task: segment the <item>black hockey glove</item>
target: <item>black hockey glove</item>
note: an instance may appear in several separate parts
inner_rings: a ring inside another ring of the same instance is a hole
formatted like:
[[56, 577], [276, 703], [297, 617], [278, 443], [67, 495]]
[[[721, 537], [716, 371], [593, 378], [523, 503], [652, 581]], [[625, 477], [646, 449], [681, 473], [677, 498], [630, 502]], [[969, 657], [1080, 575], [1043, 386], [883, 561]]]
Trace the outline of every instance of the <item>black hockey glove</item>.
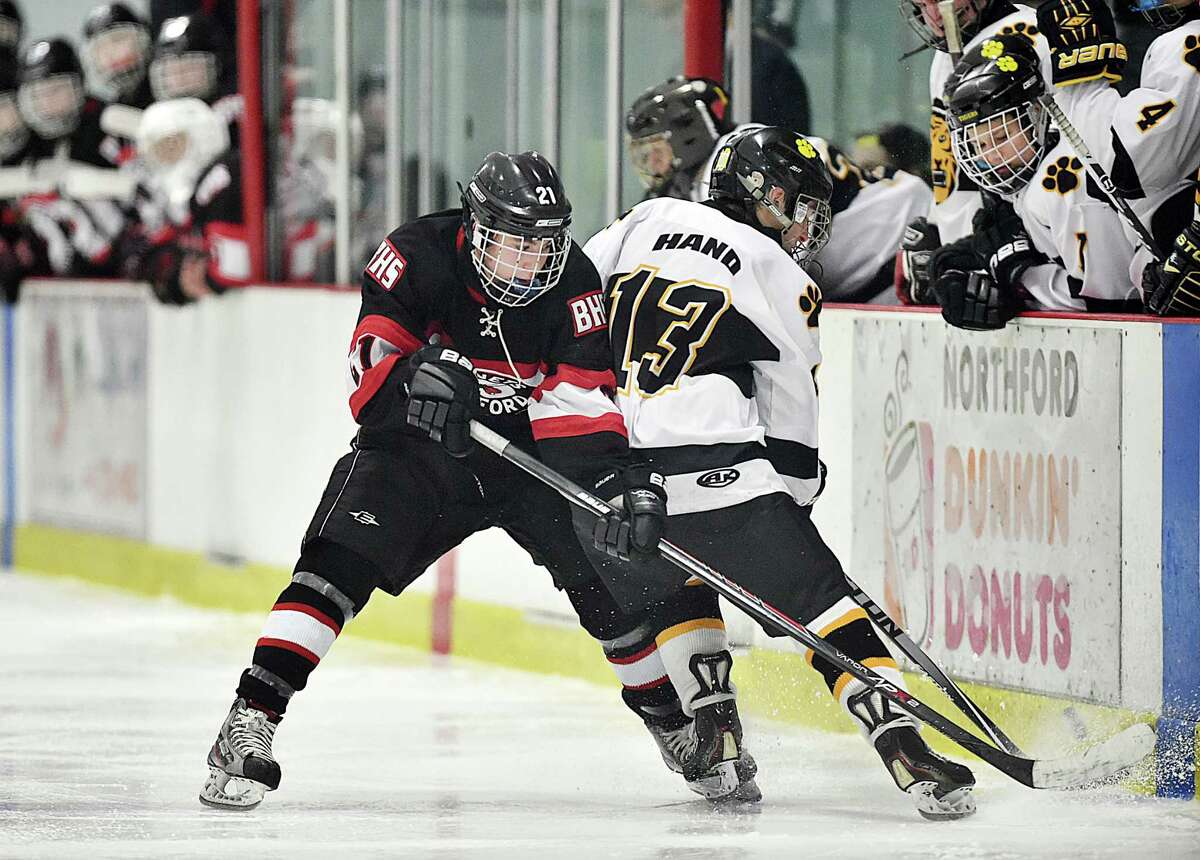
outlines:
[[453, 457], [465, 457], [472, 451], [474, 442], [470, 435], [469, 423], [478, 406], [479, 398], [478, 383], [470, 360], [455, 350], [436, 345], [430, 345], [418, 350], [409, 360], [411, 376], [407, 386], [408, 394], [407, 423], [429, 435], [433, 440], [441, 443]]
[[1001, 329], [1021, 308], [1015, 290], [1000, 287], [984, 269], [984, 260], [970, 247], [972, 236], [935, 251], [930, 262], [931, 275], [944, 320], [952, 326], [969, 330], [988, 330]]
[[595, 482], [594, 493], [620, 509], [596, 520], [593, 531], [593, 541], [597, 550], [624, 561], [641, 560], [655, 556], [658, 543], [665, 531], [667, 517], [665, 480], [661, 474], [646, 466], [630, 466], [621, 473], [611, 470]]
[[941, 245], [938, 227], [922, 217], [916, 219], [906, 227], [896, 258], [894, 285], [899, 302], [906, 305], [925, 305], [937, 303], [932, 290], [928, 267], [930, 255]]
[[1009, 202], [989, 197], [982, 208], [973, 217], [973, 248], [987, 263], [986, 267], [995, 282], [1005, 288], [1017, 288], [1022, 274], [1032, 266], [1049, 262], [1047, 257], [1035, 248], [1020, 217]]
[[1037, 7], [1037, 22], [1039, 31], [1047, 40], [1052, 60], [1052, 80], [1056, 87], [1061, 87], [1102, 79], [1114, 82], [1121, 80], [1128, 56], [1125, 46], [1118, 40], [1113, 16], [1105, 0], [1048, 0]]
[[1148, 265], [1143, 273], [1142, 286], [1145, 305], [1149, 312], [1162, 316], [1200, 316], [1200, 218], [1185, 228], [1174, 241], [1172, 251], [1165, 261]]

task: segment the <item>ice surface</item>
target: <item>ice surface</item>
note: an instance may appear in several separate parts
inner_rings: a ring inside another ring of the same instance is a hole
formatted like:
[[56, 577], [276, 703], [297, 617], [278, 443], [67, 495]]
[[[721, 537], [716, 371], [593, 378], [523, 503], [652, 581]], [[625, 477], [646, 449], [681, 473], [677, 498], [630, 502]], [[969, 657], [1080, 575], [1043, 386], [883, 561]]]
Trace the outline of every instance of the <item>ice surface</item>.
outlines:
[[362, 857], [367, 856], [529, 858], [756, 858], [852, 856], [876, 858], [1197, 857], [1200, 838], [1200, 805], [1130, 797], [1117, 790], [1063, 793], [1033, 792], [979, 767], [979, 813], [969, 821], [932, 823], [921, 820], [862, 741], [762, 721], [747, 725], [765, 799], [758, 814], [713, 812], [664, 768], [648, 735], [619, 701], [616, 690], [345, 639], [337, 644], [279, 730], [275, 747], [284, 771], [282, 787], [251, 813], [223, 812], [202, 807], [195, 798], [206, 773], [204, 757], [259, 630], [261, 617], [200, 610], [164, 600], [146, 600], [75, 583], [0, 572], [0, 857]]

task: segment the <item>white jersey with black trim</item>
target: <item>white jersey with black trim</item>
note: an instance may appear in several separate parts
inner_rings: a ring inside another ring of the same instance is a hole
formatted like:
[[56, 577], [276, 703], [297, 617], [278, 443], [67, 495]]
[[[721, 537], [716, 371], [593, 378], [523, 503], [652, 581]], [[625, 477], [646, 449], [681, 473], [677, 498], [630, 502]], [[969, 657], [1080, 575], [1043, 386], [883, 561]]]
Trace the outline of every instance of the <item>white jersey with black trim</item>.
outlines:
[[642, 202], [589, 240], [585, 247], [604, 283], [617, 387], [616, 401], [629, 433], [630, 448], [643, 452], [668, 478], [669, 511], [674, 515], [726, 507], [769, 493], [790, 493], [799, 504], [811, 503], [820, 489], [822, 472], [817, 457], [817, 393], [814, 372], [820, 361], [817, 325], [822, 297], [816, 284], [771, 237], [722, 213], [716, 204], [660, 198]]
[[[933, 204], [929, 210], [928, 221], [937, 225], [942, 243], [947, 244], [970, 234], [974, 215], [982, 205], [981, 194], [976, 184], [958, 168], [951, 146], [951, 139], [943, 96], [945, 86], [953, 70], [953, 61], [948, 53], [936, 51], [930, 67], [931, 129], [931, 165], [933, 180]], [[1021, 34], [1031, 39], [1039, 55], [1044, 79], [1051, 88], [1052, 64], [1048, 44], [1038, 31], [1035, 9], [1022, 8], [983, 28], [964, 47], [964, 54], [994, 35]]]
[[[842, 301], [868, 301], [880, 292], [892, 293], [891, 265], [902, 240], [906, 225], [932, 206], [932, 192], [921, 178], [893, 168], [865, 171], [821, 137], [807, 136], [821, 155], [833, 179], [831, 237], [819, 256], [821, 286], [826, 299]], [[716, 155], [730, 137], [765, 126], [755, 123], [746, 123], [720, 138], [693, 186], [692, 199], [700, 202], [709, 198], [709, 180]], [[881, 290], [871, 289], [885, 265], [890, 267]]]

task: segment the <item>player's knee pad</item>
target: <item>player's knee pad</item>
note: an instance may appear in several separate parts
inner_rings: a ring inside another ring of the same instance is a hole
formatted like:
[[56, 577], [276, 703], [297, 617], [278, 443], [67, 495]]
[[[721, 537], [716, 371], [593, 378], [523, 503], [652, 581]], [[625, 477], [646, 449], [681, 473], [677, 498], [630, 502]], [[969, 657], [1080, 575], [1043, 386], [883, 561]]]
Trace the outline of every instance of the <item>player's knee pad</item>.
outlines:
[[336, 606], [345, 623], [362, 611], [374, 590], [384, 578], [377, 568], [362, 556], [339, 544], [319, 538], [307, 542], [295, 567], [291, 585], [283, 592], [286, 599], [290, 590], [300, 588], [316, 592]]

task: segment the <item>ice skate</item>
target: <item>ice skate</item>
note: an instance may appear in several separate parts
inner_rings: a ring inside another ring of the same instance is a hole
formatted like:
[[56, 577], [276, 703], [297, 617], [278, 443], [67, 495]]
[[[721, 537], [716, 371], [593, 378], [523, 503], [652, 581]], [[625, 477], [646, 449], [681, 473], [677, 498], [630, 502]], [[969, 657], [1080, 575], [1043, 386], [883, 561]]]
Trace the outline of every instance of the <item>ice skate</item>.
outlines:
[[713, 802], [737, 802], [754, 803], [760, 801], [762, 796], [755, 779], [757, 768], [755, 760], [742, 744], [742, 731], [735, 704], [731, 701], [698, 709], [697, 718], [674, 730], [648, 723], [647, 727], [659, 747], [664, 762], [673, 772], [680, 773], [691, 790]]
[[897, 786], [913, 798], [920, 814], [929, 820], [954, 820], [974, 814], [976, 807], [972, 791], [975, 780], [969, 768], [945, 758], [932, 751], [921, 737], [912, 718], [893, 708], [890, 702], [871, 689], [847, 697], [847, 709], [861, 724]]
[[200, 802], [217, 808], [247, 810], [257, 806], [262, 800], [266, 791], [277, 789], [282, 773], [272, 754], [272, 741], [276, 726], [266, 712], [250, 706], [240, 697], [233, 704], [208, 755], [209, 775], [199, 795]]

